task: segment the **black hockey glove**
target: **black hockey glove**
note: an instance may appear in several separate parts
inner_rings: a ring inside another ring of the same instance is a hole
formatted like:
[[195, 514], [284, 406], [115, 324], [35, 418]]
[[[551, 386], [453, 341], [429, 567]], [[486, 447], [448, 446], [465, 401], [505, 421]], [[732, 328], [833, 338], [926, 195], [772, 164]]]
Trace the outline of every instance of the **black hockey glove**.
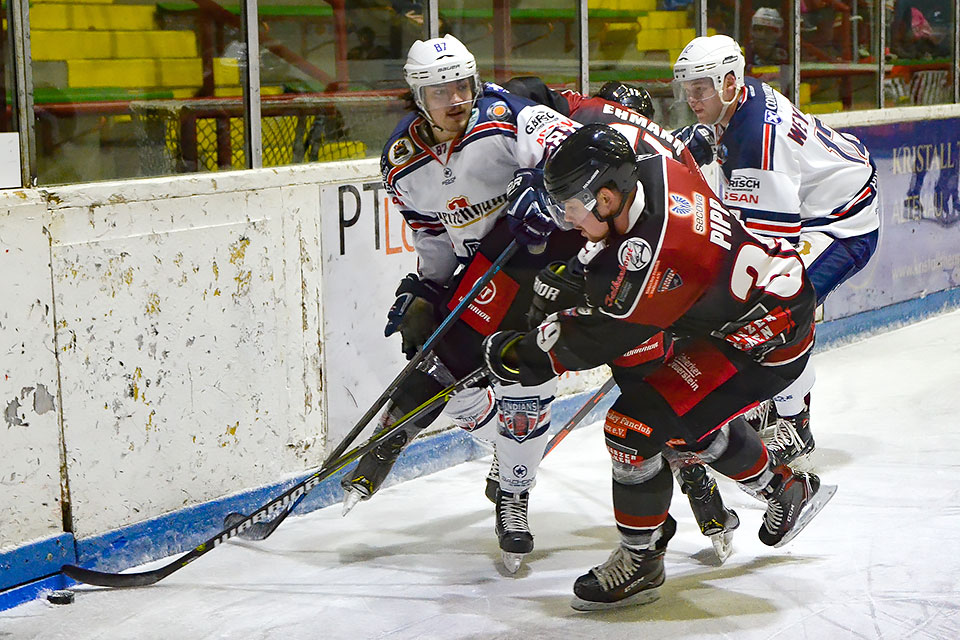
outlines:
[[527, 314], [527, 322], [530, 329], [537, 327], [548, 315], [566, 309], [585, 305], [584, 298], [585, 277], [582, 265], [576, 257], [568, 263], [557, 261], [551, 263], [542, 269], [536, 277], [533, 284], [534, 296]]
[[537, 386], [557, 376], [548, 354], [540, 349], [537, 343], [537, 331], [525, 334], [515, 331], [501, 331], [488, 336], [483, 343], [484, 357], [486, 365], [492, 376], [502, 384], [522, 384], [526, 386]]
[[506, 195], [508, 199], [507, 211], [508, 223], [514, 236], [530, 253], [539, 254], [545, 249], [548, 237], [553, 230], [557, 228], [549, 208], [555, 207], [544, 186], [542, 169], [520, 169], [515, 172], [513, 180], [508, 185]]
[[437, 326], [435, 306], [440, 296], [440, 287], [431, 281], [421, 279], [415, 274], [410, 273], [402, 279], [395, 293], [397, 298], [388, 312], [384, 334], [387, 338], [399, 330], [402, 338], [402, 351], [408, 360], [412, 359], [420, 348], [432, 334]]
[[714, 150], [715, 142], [713, 132], [710, 127], [699, 124], [694, 124], [674, 131], [673, 135], [682, 141], [687, 147], [695, 160], [699, 166], [703, 166], [712, 162], [715, 154]]

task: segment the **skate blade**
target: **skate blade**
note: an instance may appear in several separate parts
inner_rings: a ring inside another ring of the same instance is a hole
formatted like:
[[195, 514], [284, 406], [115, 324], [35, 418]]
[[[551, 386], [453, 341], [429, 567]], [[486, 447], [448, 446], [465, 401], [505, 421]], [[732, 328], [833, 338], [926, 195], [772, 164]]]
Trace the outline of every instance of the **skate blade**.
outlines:
[[813, 496], [809, 503], [805, 506], [800, 515], [795, 526], [779, 541], [773, 546], [776, 548], [782, 547], [789, 542], [806, 527], [809, 523], [823, 508], [827, 504], [837, 491], [837, 485], [821, 485], [818, 490]]
[[716, 533], [710, 536], [713, 547], [720, 564], [723, 564], [729, 558], [733, 551], [732, 542], [734, 531], [731, 529]]
[[363, 498], [362, 493], [354, 489], [345, 490], [345, 495], [343, 500], [341, 517], [345, 517]]
[[524, 559], [527, 554], [523, 553], [518, 553], [503, 551], [501, 549], [501, 560], [507, 572], [511, 574], [516, 574], [522, 565]]
[[659, 586], [654, 588], [642, 591], [627, 598], [614, 602], [594, 602], [584, 600], [575, 595], [571, 601], [570, 605], [574, 610], [581, 611], [599, 611], [647, 604], [657, 600], [660, 596]]

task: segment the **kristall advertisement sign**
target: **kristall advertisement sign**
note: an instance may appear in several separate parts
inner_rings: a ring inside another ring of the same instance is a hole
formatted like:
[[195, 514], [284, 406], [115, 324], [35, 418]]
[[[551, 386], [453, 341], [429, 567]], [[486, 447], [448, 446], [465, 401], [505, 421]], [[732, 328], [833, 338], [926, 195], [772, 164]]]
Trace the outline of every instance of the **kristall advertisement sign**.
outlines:
[[958, 191], [958, 164], [960, 160], [960, 118], [942, 119], [842, 128], [858, 137], [867, 147], [877, 166], [881, 212], [880, 242], [876, 253], [864, 270], [831, 294], [825, 305], [825, 320], [833, 319], [911, 299], [960, 285], [960, 195]]

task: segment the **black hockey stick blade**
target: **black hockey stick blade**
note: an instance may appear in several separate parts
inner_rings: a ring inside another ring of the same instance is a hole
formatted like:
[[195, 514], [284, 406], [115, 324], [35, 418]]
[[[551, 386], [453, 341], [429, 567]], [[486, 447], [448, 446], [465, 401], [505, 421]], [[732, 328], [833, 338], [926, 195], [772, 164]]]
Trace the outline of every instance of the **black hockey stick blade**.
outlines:
[[453, 394], [483, 381], [487, 374], [485, 368], [479, 368], [464, 378], [451, 385], [396, 421], [393, 425], [375, 434], [363, 444], [356, 447], [321, 468], [232, 527], [228, 527], [178, 558], [157, 569], [142, 572], [126, 573], [104, 572], [68, 564], [62, 566], [61, 570], [66, 576], [83, 583], [100, 586], [118, 588], [148, 586], [156, 583], [227, 541], [254, 524], [275, 518], [277, 514], [299, 500], [327, 478], [333, 475], [399, 431], [410, 421], [439, 404], [445, 403]]
[[[360, 419], [354, 427], [328, 457], [324, 464], [328, 463], [344, 452], [384, 405], [403, 380], [432, 352], [433, 348], [468, 307], [470, 304], [502, 267], [519, 249], [519, 243], [514, 239], [478, 280], [427, 340], [415, 356], [396, 377], [367, 412]], [[261, 541], [270, 536], [299, 503], [298, 499], [270, 521], [257, 522], [238, 534], [241, 538], [252, 541]], [[224, 518], [224, 528], [230, 528], [247, 517], [244, 514], [237, 512], [231, 512]]]
[[[238, 537], [251, 541], [262, 541], [271, 535], [278, 527], [293, 511], [302, 499], [301, 497], [278, 515], [271, 521], [258, 522], [254, 523], [244, 530], [238, 533]], [[224, 528], [231, 528], [244, 520], [247, 516], [238, 512], [232, 512], [227, 514], [224, 519]]]
[[604, 383], [587, 401], [576, 413], [551, 439], [546, 446], [542, 457], [544, 458], [573, 430], [579, 425], [582, 421], [612, 389], [617, 384], [611, 375]]

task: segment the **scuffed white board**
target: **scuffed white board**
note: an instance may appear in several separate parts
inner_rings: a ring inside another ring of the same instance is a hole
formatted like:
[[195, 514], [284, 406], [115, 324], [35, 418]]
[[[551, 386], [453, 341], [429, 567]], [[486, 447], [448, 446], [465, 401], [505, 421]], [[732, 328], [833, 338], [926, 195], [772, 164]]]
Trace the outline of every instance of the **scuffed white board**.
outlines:
[[291, 339], [289, 301], [284, 299], [283, 210], [279, 188], [110, 204], [82, 209], [60, 209], [51, 225], [54, 285], [57, 309], [66, 439], [76, 535], [91, 535], [271, 481], [304, 465], [288, 445], [296, 416], [290, 416], [286, 362]]
[[53, 314], [49, 270], [49, 240], [43, 229], [44, 202], [24, 191], [0, 192], [0, 274], [0, 299], [3, 303], [0, 313], [0, 400], [3, 406], [3, 421], [0, 425], [0, 450], [3, 462], [0, 472], [0, 551], [30, 540], [58, 534], [62, 531], [57, 376], [53, 342]]

